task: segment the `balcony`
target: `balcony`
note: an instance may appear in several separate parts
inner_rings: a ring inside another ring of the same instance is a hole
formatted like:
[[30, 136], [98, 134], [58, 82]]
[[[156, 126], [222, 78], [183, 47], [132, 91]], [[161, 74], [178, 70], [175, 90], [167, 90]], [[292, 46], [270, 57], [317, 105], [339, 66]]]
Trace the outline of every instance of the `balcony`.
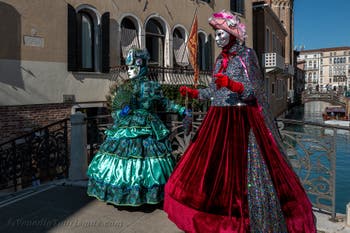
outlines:
[[307, 66], [303, 69], [306, 71], [315, 71], [319, 70], [319, 66]]
[[262, 65], [266, 72], [277, 71], [283, 71], [285, 68], [284, 57], [276, 53], [265, 53], [264, 52], [263, 57]]

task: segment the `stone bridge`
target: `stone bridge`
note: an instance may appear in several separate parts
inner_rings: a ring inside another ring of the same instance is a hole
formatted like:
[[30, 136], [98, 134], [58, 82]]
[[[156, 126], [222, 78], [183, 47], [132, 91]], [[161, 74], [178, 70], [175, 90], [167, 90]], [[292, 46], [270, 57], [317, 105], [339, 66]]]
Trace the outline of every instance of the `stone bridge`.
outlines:
[[302, 103], [304, 103], [314, 101], [321, 101], [328, 102], [334, 105], [340, 105], [345, 107], [346, 105], [346, 98], [342, 93], [332, 92], [334, 91], [328, 92], [312, 92], [304, 91], [302, 95]]

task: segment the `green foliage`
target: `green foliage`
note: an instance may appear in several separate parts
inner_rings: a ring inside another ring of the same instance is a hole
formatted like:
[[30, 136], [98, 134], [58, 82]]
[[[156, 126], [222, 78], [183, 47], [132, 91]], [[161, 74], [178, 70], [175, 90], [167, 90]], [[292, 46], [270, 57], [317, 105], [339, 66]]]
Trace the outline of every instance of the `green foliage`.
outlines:
[[[177, 104], [184, 106], [186, 105], [186, 98], [182, 96], [181, 95], [179, 91], [180, 85], [175, 85], [163, 84], [162, 86], [161, 84], [162, 91], [164, 96], [170, 100], [174, 101]], [[116, 91], [118, 90], [118, 86], [117, 82], [116, 82], [111, 85], [108, 93], [105, 97], [107, 102], [107, 108], [111, 111], [112, 111], [113, 101], [116, 96]], [[195, 110], [203, 109], [204, 105], [208, 103], [204, 101], [199, 101], [198, 99], [194, 99], [188, 98], [188, 102], [186, 108], [191, 108]], [[203, 86], [199, 86], [196, 88], [204, 88]], [[194, 88], [193, 86], [189, 86], [190, 88]]]

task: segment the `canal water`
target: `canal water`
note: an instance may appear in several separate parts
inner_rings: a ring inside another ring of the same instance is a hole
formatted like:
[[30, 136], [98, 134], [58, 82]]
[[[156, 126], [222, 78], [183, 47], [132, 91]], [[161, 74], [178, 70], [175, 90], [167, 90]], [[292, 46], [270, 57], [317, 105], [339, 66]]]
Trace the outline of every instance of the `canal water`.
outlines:
[[[350, 131], [341, 131], [337, 133], [336, 144], [336, 207], [336, 213], [346, 213], [346, 206], [350, 201]], [[295, 107], [289, 111], [285, 118], [292, 119], [323, 123], [322, 114], [325, 108], [331, 104], [325, 102], [318, 101], [306, 103], [304, 106], [299, 106]]]

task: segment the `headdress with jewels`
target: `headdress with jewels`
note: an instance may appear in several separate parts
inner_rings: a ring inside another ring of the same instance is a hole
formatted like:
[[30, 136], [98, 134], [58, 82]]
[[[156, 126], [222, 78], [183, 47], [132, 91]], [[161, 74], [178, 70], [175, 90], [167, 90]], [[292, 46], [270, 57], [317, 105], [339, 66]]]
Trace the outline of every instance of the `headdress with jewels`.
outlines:
[[222, 29], [234, 36], [241, 42], [243, 43], [247, 37], [246, 32], [246, 28], [244, 24], [240, 22], [240, 21], [239, 17], [226, 10], [222, 10], [222, 11], [215, 13], [208, 19], [209, 23], [215, 30], [218, 29]]
[[134, 49], [130, 49], [127, 55], [126, 60], [126, 65], [129, 66], [139, 66], [140, 68], [140, 72], [138, 76], [143, 76], [147, 74], [148, 70], [148, 61], [150, 58], [149, 54], [147, 50], [148, 49], [138, 49], [132, 48]]

